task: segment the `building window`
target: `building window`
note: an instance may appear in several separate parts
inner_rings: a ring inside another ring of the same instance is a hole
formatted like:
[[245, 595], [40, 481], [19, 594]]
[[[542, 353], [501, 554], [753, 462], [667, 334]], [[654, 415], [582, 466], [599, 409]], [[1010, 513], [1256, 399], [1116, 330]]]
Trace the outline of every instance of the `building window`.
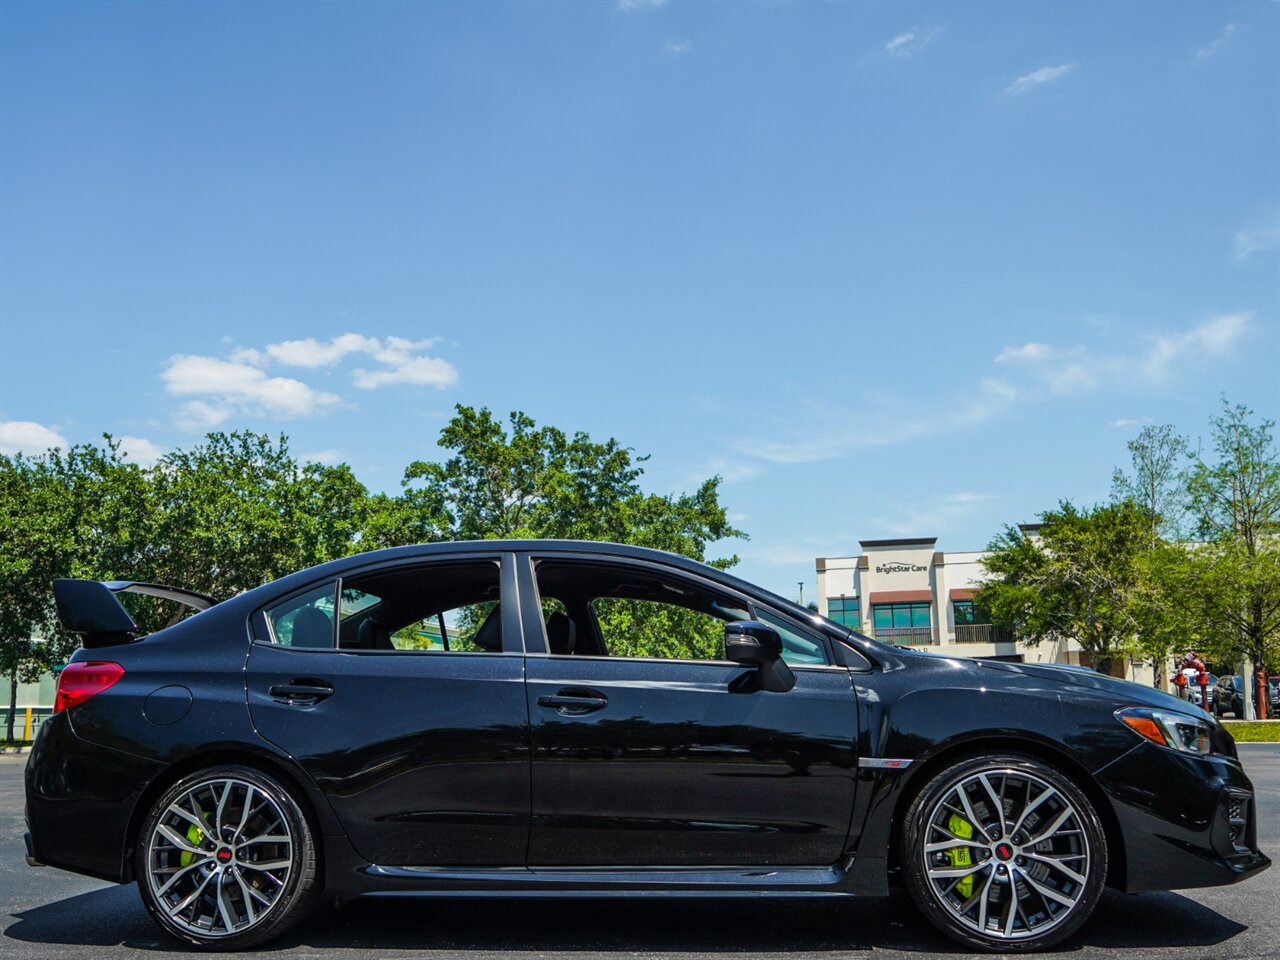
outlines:
[[985, 607], [970, 600], [955, 600], [953, 604], [955, 620], [955, 642], [960, 643], [972, 642], [981, 643], [990, 643], [1009, 642], [1013, 638], [1005, 628], [993, 624], [989, 611]]
[[930, 644], [934, 642], [932, 633], [930, 604], [926, 602], [872, 604], [873, 632], [877, 638], [900, 644]]
[[860, 608], [860, 600], [856, 597], [851, 598], [839, 597], [837, 598], [828, 598], [828, 618], [837, 623], [858, 629], [861, 625]]
[[927, 628], [931, 627], [930, 604], [926, 602], [910, 603], [875, 604], [872, 608], [874, 626], [877, 632], [888, 629]]

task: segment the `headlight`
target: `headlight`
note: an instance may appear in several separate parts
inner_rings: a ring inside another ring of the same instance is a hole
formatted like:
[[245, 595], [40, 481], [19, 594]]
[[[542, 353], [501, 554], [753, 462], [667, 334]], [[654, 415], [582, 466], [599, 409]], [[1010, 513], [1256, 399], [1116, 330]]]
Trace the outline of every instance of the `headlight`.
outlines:
[[1206, 721], [1186, 714], [1149, 708], [1134, 707], [1115, 711], [1116, 718], [1146, 739], [1158, 745], [1178, 751], [1198, 755], [1207, 755], [1211, 753], [1210, 728]]

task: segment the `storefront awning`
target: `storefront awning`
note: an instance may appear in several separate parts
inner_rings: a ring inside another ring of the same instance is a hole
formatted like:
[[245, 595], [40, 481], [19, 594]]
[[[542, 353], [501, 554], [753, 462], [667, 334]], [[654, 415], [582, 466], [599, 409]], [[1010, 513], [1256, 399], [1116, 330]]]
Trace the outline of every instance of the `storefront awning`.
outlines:
[[870, 604], [921, 602], [932, 602], [932, 593], [929, 589], [917, 590], [885, 591], [870, 593]]
[[975, 588], [958, 588], [951, 590], [949, 596], [951, 601], [971, 601], [977, 592]]

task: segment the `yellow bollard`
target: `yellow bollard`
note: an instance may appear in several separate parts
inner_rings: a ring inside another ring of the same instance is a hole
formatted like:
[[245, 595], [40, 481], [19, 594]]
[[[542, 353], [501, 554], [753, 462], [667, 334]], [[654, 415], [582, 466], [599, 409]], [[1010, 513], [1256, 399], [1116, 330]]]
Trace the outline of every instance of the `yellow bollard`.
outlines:
[[26, 710], [25, 722], [23, 740], [29, 742], [32, 738], [32, 731], [33, 709], [29, 705]]

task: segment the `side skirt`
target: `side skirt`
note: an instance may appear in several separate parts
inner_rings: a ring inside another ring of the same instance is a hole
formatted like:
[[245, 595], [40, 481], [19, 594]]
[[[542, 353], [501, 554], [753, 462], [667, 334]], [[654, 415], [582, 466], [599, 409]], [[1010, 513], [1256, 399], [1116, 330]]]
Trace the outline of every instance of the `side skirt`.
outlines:
[[723, 867], [671, 868], [582, 868], [546, 867], [486, 869], [367, 865], [360, 868], [355, 894], [367, 896], [477, 897], [612, 897], [655, 896], [722, 897], [765, 895], [803, 897], [881, 895], [878, 884], [867, 880], [883, 873], [883, 860], [868, 865], [850, 861], [838, 866], [765, 868]]

